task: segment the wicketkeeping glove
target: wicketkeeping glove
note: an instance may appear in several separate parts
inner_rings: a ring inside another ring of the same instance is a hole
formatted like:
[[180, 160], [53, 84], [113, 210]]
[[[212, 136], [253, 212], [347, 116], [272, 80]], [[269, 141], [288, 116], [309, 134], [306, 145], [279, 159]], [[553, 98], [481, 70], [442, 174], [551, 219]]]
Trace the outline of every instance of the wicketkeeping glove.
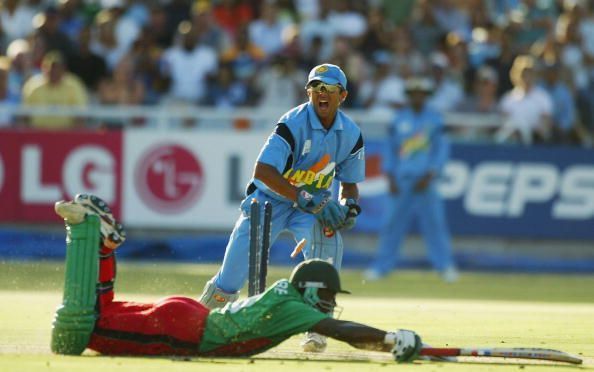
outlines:
[[346, 216], [347, 209], [334, 200], [329, 200], [326, 207], [316, 216], [323, 226], [328, 227], [335, 231], [341, 228], [344, 224]]
[[316, 194], [312, 194], [304, 190], [300, 190], [298, 194], [297, 201], [294, 206], [304, 212], [312, 214], [318, 214], [323, 211], [331, 200], [331, 192], [326, 190]]
[[349, 198], [348, 200], [347, 198], [343, 207], [347, 207], [346, 216], [343, 223], [340, 227], [341, 229], [348, 230], [354, 227], [356, 223], [356, 219], [361, 212], [361, 208], [357, 203], [355, 199]]
[[401, 329], [395, 332], [388, 332], [387, 338], [394, 338], [394, 346], [391, 351], [394, 357], [397, 362], [411, 362], [418, 357], [422, 347], [422, 342], [420, 336], [413, 331]]

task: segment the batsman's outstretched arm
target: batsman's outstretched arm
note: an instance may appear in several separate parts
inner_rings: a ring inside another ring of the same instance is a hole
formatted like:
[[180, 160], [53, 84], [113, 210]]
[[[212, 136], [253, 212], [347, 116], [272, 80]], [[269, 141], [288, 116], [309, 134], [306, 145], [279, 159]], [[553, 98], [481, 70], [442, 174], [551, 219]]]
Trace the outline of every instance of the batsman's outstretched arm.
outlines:
[[387, 332], [379, 329], [355, 322], [339, 320], [331, 318], [327, 318], [317, 323], [311, 330], [315, 332], [332, 338], [341, 341], [348, 343], [354, 347], [367, 350], [390, 352], [394, 348], [394, 343], [385, 343]]
[[292, 201], [297, 201], [298, 189], [294, 186], [290, 184], [274, 166], [261, 162], [257, 162], [254, 171], [254, 178], [263, 183], [272, 190], [277, 193]]

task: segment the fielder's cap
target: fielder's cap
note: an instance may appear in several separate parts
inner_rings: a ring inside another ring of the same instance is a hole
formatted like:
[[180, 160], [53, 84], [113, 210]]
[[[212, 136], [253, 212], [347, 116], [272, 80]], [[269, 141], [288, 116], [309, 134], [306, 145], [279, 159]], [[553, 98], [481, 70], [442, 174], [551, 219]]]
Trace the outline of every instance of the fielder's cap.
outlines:
[[418, 91], [426, 93], [432, 93], [434, 89], [434, 85], [433, 80], [425, 77], [413, 77], [408, 79], [405, 83], [405, 90], [408, 94], [408, 92]]
[[347, 79], [345, 74], [338, 65], [331, 64], [322, 64], [315, 67], [309, 73], [307, 85], [308, 85], [313, 81], [321, 81], [327, 84], [336, 85], [341, 85], [343, 89], [347, 89]]

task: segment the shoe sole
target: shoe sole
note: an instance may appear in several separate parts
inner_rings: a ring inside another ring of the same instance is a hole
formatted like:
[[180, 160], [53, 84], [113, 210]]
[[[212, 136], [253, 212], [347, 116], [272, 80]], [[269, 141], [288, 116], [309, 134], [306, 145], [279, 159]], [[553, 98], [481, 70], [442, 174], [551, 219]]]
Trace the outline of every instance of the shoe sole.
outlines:
[[84, 194], [77, 194], [74, 199], [73, 203], [81, 206], [86, 209], [91, 214], [99, 216], [101, 223], [101, 235], [104, 240], [104, 244], [112, 249], [122, 244], [126, 238], [126, 234], [123, 225], [116, 221], [108, 205], [100, 198], [94, 195]]

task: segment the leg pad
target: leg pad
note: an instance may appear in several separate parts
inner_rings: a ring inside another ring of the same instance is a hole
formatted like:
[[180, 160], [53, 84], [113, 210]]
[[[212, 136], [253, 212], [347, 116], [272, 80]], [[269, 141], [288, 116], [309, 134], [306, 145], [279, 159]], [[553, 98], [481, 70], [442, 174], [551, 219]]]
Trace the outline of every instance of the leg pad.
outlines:
[[95, 325], [98, 315], [96, 310], [98, 271], [99, 261], [100, 227], [99, 217], [89, 214], [82, 223], [73, 225], [67, 224], [67, 240], [65, 283], [63, 301], [56, 312], [53, 323], [51, 342], [51, 350], [56, 354], [78, 355], [82, 353], [87, 346]]

